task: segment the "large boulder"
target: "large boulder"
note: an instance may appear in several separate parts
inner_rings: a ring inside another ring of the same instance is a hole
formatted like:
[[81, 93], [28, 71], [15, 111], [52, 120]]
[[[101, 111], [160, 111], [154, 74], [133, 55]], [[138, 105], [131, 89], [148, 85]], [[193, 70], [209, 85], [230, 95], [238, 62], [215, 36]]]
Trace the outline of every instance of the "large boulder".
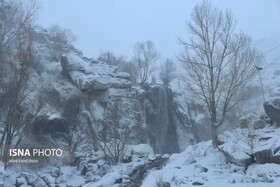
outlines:
[[279, 136], [280, 130], [278, 129], [273, 129], [269, 130], [260, 130], [256, 132], [256, 136], [258, 137], [258, 142], [255, 143], [254, 149], [254, 153], [255, 161], [260, 164], [269, 163], [273, 163], [280, 164], [280, 143]]
[[275, 98], [277, 99], [272, 99], [268, 101], [267, 100], [264, 104], [264, 109], [269, 118], [273, 121], [279, 124], [280, 124], [280, 98]]
[[244, 134], [247, 134], [248, 130], [246, 129], [236, 129], [236, 130], [231, 133], [232, 132], [225, 132], [222, 136], [221, 134], [220, 138], [224, 143], [218, 147], [219, 149], [224, 155], [228, 161], [235, 164], [240, 166], [247, 167], [252, 164], [254, 160], [252, 156], [252, 151], [250, 146], [247, 142], [247, 136]]
[[118, 88], [122, 89], [126, 88], [130, 88], [132, 84], [129, 80], [130, 76], [128, 73], [120, 72], [117, 71], [117, 67], [115, 66], [104, 64], [94, 64], [89, 62], [74, 54], [69, 54], [65, 56], [62, 56], [61, 61], [61, 65], [64, 73], [71, 81], [73, 83], [82, 91], [87, 93], [91, 93], [97, 91], [102, 91], [106, 90], [110, 88]]
[[239, 147], [239, 145], [235, 144], [224, 144], [219, 147], [219, 149], [225, 156], [228, 161], [237, 165], [247, 167], [253, 163], [253, 159], [252, 159], [251, 155], [244, 150]]
[[[260, 164], [269, 163], [273, 163], [280, 164], [280, 150], [279, 152], [280, 147], [276, 147], [272, 149], [268, 149], [260, 150], [256, 152], [255, 153], [255, 158], [256, 162]], [[278, 148], [278, 152], [277, 150]]]

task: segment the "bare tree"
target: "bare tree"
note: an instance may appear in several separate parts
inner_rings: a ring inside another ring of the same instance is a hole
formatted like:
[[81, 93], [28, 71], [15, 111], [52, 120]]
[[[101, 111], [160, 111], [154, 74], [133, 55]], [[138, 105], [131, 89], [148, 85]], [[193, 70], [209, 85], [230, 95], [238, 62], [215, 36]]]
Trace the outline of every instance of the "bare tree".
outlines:
[[51, 40], [62, 43], [62, 44], [69, 45], [73, 44], [76, 41], [76, 37], [70, 29], [63, 28], [58, 25], [52, 25], [49, 30], [50, 36], [51, 36]]
[[115, 56], [113, 52], [109, 51], [105, 51], [107, 52], [101, 52], [101, 53], [97, 59], [98, 61], [106, 63], [106, 64], [118, 66], [121, 63], [118, 57]]
[[184, 81], [188, 90], [206, 105], [211, 122], [211, 130], [213, 145], [216, 148], [219, 144], [217, 129], [223, 124], [227, 112], [233, 108], [242, 98], [239, 93], [249, 82], [255, 76], [256, 72], [255, 66], [262, 62], [262, 54], [251, 46], [251, 41], [250, 37], [244, 34], [237, 34], [234, 32], [236, 23], [230, 11], [222, 11], [213, 7], [209, 2], [205, 1], [202, 4], [195, 6], [191, 17], [192, 21], [187, 25], [190, 37], [188, 41], [179, 40], [184, 49], [179, 58], [185, 68]]
[[8, 153], [8, 149], [18, 146], [24, 135], [26, 129], [38, 113], [42, 105], [38, 105], [31, 109], [24, 104], [28, 98], [30, 92], [29, 87], [29, 81], [35, 59], [35, 53], [33, 45], [32, 29], [32, 25], [37, 14], [39, 6], [36, 0], [30, 1], [26, 3], [21, 2], [23, 1], [9, 0], [7, 1], [0, 1], [0, 82], [0, 127], [1, 131], [0, 138], [0, 143], [3, 147], [0, 147], [0, 158], [5, 164], [5, 168], [7, 165]]
[[99, 148], [103, 151], [106, 156], [111, 159], [111, 161], [115, 164], [119, 163], [123, 157], [126, 146], [129, 136], [131, 133], [131, 129], [128, 124], [123, 124], [121, 121], [121, 116], [123, 115], [120, 107], [117, 102], [114, 104], [108, 103], [105, 113], [104, 122], [103, 120], [101, 129], [98, 134], [98, 144]]
[[83, 98], [78, 96], [75, 96], [71, 98], [66, 102], [62, 116], [67, 120], [67, 125], [66, 138], [68, 145], [68, 150], [73, 160], [74, 154], [77, 148], [85, 138], [86, 137], [84, 137], [86, 133], [84, 126], [86, 125], [81, 124], [81, 119], [79, 119], [81, 109], [81, 105]]
[[5, 68], [7, 60], [14, 56], [15, 52], [15, 41], [29, 29], [37, 16], [39, 8], [39, 3], [35, 0], [31, 0], [27, 3], [22, 1], [12, 0], [8, 0], [6, 1], [0, 1], [0, 58], [0, 85], [3, 80], [2, 79], [5, 75]]
[[162, 66], [161, 64], [161, 70], [159, 76], [164, 85], [169, 85], [172, 80], [176, 78], [176, 68], [172, 60], [170, 59], [166, 59], [166, 60]]
[[68, 145], [68, 150], [70, 154], [72, 162], [74, 159], [74, 154], [77, 150], [82, 144], [92, 144], [95, 149], [97, 147], [96, 140], [97, 142], [96, 127], [94, 126], [94, 122], [92, 116], [92, 112], [87, 108], [89, 107], [85, 104], [88, 103], [87, 96], [80, 93], [79, 95], [74, 96], [68, 100], [65, 104], [62, 116], [65, 120], [66, 118], [67, 124], [66, 138]]
[[140, 78], [140, 83], [143, 85], [147, 80], [152, 72], [152, 70], [151, 68], [154, 62], [159, 58], [159, 54], [156, 49], [153, 43], [154, 42], [148, 41], [144, 42], [139, 42], [135, 44], [134, 48], [134, 52], [133, 61], [137, 66], [138, 71], [139, 71], [138, 75]]
[[137, 80], [139, 75], [139, 73], [138, 69], [137, 64], [136, 64], [132, 61], [128, 62], [127, 62], [123, 64], [122, 63], [120, 70], [126, 72], [130, 74], [130, 80], [133, 84], [137, 84]]
[[31, 70], [29, 64], [22, 64], [22, 66], [18, 69], [14, 69], [14, 72], [10, 71], [13, 75], [13, 79], [2, 85], [2, 90], [0, 102], [1, 102], [0, 112], [0, 116], [1, 120], [0, 123], [3, 127], [3, 131], [0, 137], [0, 143], [3, 147], [0, 148], [0, 158], [5, 164], [5, 168], [7, 165], [8, 149], [15, 147], [19, 145], [25, 133], [25, 131], [28, 127], [36, 117], [40, 111], [42, 107], [42, 103], [37, 104], [35, 109], [31, 109], [25, 106], [24, 102], [28, 99], [28, 95], [30, 94], [28, 82], [31, 74]]

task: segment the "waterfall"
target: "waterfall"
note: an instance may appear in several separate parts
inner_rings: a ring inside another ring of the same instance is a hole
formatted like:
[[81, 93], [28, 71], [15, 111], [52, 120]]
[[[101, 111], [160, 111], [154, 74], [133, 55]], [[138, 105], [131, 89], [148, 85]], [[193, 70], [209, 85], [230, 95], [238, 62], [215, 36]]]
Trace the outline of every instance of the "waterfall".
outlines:
[[151, 144], [156, 154], [157, 153], [171, 153], [178, 152], [178, 144], [177, 139], [176, 128], [177, 124], [174, 123], [174, 116], [172, 107], [173, 99], [172, 91], [168, 88], [164, 86], [158, 85], [153, 87], [152, 87], [147, 91], [147, 95], [145, 103], [146, 120], [149, 130], [149, 134], [151, 138]]

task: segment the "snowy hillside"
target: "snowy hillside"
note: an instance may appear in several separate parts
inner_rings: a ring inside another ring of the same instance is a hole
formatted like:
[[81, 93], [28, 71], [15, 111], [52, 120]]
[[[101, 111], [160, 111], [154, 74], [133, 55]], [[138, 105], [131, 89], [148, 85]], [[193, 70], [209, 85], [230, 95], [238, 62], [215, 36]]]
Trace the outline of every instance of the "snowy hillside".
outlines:
[[[187, 147], [185, 151], [179, 154], [175, 154], [171, 156], [169, 162], [160, 170], [151, 171], [144, 181], [141, 187], [161, 186], [157, 184], [163, 184], [165, 183], [172, 187], [181, 186], [179, 187], [188, 186], [193, 186], [218, 187], [229, 186], [238, 187], [242, 186], [251, 187], [278, 187], [280, 183], [280, 164], [270, 163], [260, 164], [254, 163], [248, 166], [248, 168], [229, 162], [223, 154], [218, 150], [213, 149], [210, 141], [207, 142], [202, 142], [196, 145]], [[248, 155], [238, 151], [238, 149], [246, 144], [242, 144], [236, 144], [235, 149], [230, 149], [234, 147], [229, 147], [232, 155], [236, 154], [236, 156], [244, 160]], [[234, 137], [226, 140], [227, 142], [232, 143], [236, 141]], [[279, 136], [279, 129], [275, 132], [274, 136]], [[273, 146], [276, 144], [270, 143], [266, 146]], [[238, 133], [240, 137], [242, 135]]]

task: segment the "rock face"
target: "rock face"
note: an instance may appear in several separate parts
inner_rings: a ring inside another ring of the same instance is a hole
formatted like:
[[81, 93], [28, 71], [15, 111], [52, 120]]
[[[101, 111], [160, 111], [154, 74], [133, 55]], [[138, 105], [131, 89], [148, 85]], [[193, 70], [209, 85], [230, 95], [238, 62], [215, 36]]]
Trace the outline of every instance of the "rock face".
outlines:
[[[62, 127], [69, 126], [65, 114], [65, 108], [71, 108], [74, 106], [81, 106], [89, 111], [92, 116], [96, 130], [101, 129], [105, 120], [115, 120], [113, 115], [105, 117], [106, 113], [113, 114], [107, 109], [113, 106], [119, 109], [120, 116], [119, 121], [121, 126], [131, 126], [136, 134], [128, 140], [127, 144], [151, 143], [155, 153], [170, 153], [179, 152], [178, 137], [178, 126], [185, 123], [190, 120], [179, 112], [178, 107], [175, 103], [171, 89], [161, 85], [151, 85], [144, 89], [139, 87], [132, 87], [129, 74], [122, 72], [118, 72], [117, 67], [98, 62], [93, 62], [89, 59], [83, 58], [81, 53], [71, 50], [61, 52], [65, 55], [61, 55], [59, 70], [64, 74], [63, 81], [58, 75], [57, 71], [52, 70], [55, 84], [59, 83], [58, 77], [62, 85], [56, 86], [50, 94], [57, 96], [58, 100], [48, 104], [50, 109], [57, 111], [57, 117], [48, 121], [47, 125], [41, 125], [37, 130], [50, 131], [53, 129], [49, 124], [58, 124], [62, 128], [55, 131], [65, 131]], [[67, 103], [73, 96], [82, 98], [81, 102], [67, 106]], [[54, 63], [53, 69], [56, 69], [57, 64]], [[68, 84], [72, 85], [71, 90]], [[48, 55], [46, 59], [51, 59]], [[69, 97], [67, 93], [72, 93]], [[73, 113], [79, 113], [79, 110]], [[48, 41], [42, 40], [43, 43]]]
[[129, 143], [135, 144], [144, 143], [150, 143], [155, 153], [172, 153], [179, 152], [177, 128], [180, 124], [179, 113], [175, 112], [178, 111], [176, 107], [171, 89], [161, 85], [152, 85], [144, 90], [139, 88], [123, 89], [109, 88], [108, 91], [104, 92], [102, 98], [95, 98], [91, 103], [93, 110], [94, 116], [97, 126], [101, 126], [104, 119], [104, 115], [106, 112], [106, 106], [118, 106], [121, 114], [120, 118], [120, 122], [126, 122], [122, 125], [129, 124], [132, 126], [135, 136], [130, 138]]
[[264, 103], [264, 108], [266, 113], [271, 120], [279, 124], [280, 124], [280, 98], [276, 98], [278, 99], [271, 99], [271, 100]]
[[93, 64], [85, 61], [78, 56], [73, 54], [69, 54], [71, 55], [62, 56], [61, 60], [61, 64], [63, 71], [74, 84], [82, 91], [87, 93], [91, 93], [102, 90], [106, 90], [110, 88], [130, 88], [132, 83], [128, 80], [129, 78], [129, 74], [121, 72], [117, 72], [117, 67], [115, 66], [103, 64]]
[[175, 111], [173, 103], [173, 97], [171, 89], [164, 86], [153, 86], [147, 90], [145, 100], [145, 104], [146, 122], [149, 129], [149, 133], [151, 140], [151, 144], [154, 149], [155, 153], [172, 153], [180, 151], [178, 145], [176, 129], [178, 125], [177, 123]]
[[[104, 64], [95, 64], [87, 62], [77, 55], [72, 54], [61, 57], [61, 65], [64, 73], [78, 89], [87, 94], [91, 98], [89, 102], [91, 103], [93, 110], [94, 118], [97, 126], [101, 126], [108, 106], [112, 105], [117, 105], [121, 113], [120, 121], [132, 124], [136, 130], [137, 137], [142, 137], [138, 140], [135, 139], [132, 143], [145, 143], [149, 140], [155, 152], [156, 153], [171, 153], [178, 152], [179, 149], [176, 131], [182, 117], [174, 111], [177, 111], [171, 89], [161, 85], [151, 85], [145, 90], [137, 88], [131, 88], [131, 82], [128, 80], [130, 76], [125, 73], [117, 72], [117, 67]], [[148, 130], [148, 137], [140, 127], [146, 126]]]
[[261, 150], [255, 153], [255, 158], [257, 163], [262, 164], [269, 163], [273, 163], [280, 164], [280, 151], [279, 153], [280, 147], [277, 147], [273, 149], [269, 149]]
[[146, 120], [145, 115], [143, 111], [144, 105], [142, 101], [144, 96], [139, 89], [135, 88], [127, 89], [114, 88], [110, 88], [106, 91], [101, 91], [95, 94], [94, 93], [89, 95], [89, 103], [94, 121], [97, 128], [102, 130], [104, 123], [111, 121], [121, 129], [123, 127], [128, 128], [133, 130], [131, 134], [129, 134], [130, 138], [125, 142], [128, 144], [134, 144], [147, 143], [149, 138], [147, 132]]

